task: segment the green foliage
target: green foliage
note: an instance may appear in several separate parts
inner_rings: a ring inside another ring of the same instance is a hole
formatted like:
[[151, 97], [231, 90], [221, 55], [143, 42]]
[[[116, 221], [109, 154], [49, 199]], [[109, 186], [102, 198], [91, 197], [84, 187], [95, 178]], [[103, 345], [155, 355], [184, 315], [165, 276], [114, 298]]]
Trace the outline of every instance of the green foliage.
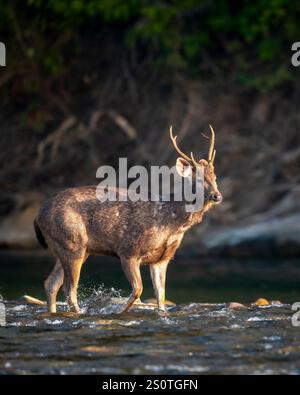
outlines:
[[[300, 34], [299, 22], [300, 2], [288, 0], [242, 0], [238, 2], [221, 0], [50, 0], [15, 0], [2, 6], [0, 14], [0, 32], [5, 37], [13, 37], [26, 55], [47, 75], [59, 75], [67, 65], [64, 56], [64, 50], [80, 40], [81, 34], [92, 24], [97, 33], [117, 35], [129, 51], [133, 48], [143, 48], [154, 53], [157, 65], [168, 70], [180, 70], [199, 77], [203, 71], [210, 70], [210, 78], [214, 77], [214, 70], [218, 70], [218, 74], [227, 76], [228, 72], [234, 73], [236, 82], [245, 84], [258, 88], [263, 84], [267, 87], [274, 87], [291, 78], [290, 51], [292, 42], [299, 40]], [[31, 47], [27, 47], [27, 42], [31, 42]], [[16, 54], [16, 62], [21, 61]]]

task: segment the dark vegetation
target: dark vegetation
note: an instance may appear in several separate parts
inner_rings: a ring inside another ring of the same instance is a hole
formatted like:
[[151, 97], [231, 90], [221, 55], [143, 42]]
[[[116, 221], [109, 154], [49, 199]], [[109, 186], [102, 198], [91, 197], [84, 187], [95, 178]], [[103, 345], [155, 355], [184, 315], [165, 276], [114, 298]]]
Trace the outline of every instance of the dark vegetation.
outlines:
[[[168, 129], [171, 122], [184, 149], [206, 155], [208, 143], [199, 135], [212, 123], [217, 134], [217, 172], [225, 199], [224, 204], [210, 214], [203, 231], [222, 225], [243, 224], [300, 213], [299, 166], [300, 162], [299, 69], [291, 65], [291, 45], [300, 38], [300, 2], [286, 0], [259, 1], [191, 0], [182, 1], [62, 0], [14, 0], [0, 4], [0, 38], [7, 46], [7, 67], [0, 69], [1, 116], [0, 216], [6, 220], [36, 204], [46, 195], [70, 185], [96, 184], [96, 168], [102, 164], [116, 165], [119, 157], [128, 156], [129, 164], [172, 164], [176, 159], [169, 141]], [[24, 221], [32, 222], [30, 214]]]

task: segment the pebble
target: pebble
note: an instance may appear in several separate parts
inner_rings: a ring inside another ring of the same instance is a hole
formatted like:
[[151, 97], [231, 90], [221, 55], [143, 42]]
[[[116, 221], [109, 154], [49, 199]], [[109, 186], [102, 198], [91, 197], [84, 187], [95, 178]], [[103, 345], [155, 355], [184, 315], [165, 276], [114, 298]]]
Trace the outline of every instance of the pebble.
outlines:
[[[157, 303], [156, 299], [152, 298], [148, 298], [150, 299], [147, 299], [143, 302], [147, 304], [152, 304], [157, 305]], [[165, 305], [168, 306], [176, 306], [176, 304], [171, 301], [167, 300], [165, 300]]]
[[281, 301], [277, 300], [273, 301], [272, 299], [271, 304], [272, 305], [282, 305], [283, 303]]
[[265, 306], [270, 305], [270, 303], [267, 299], [263, 298], [258, 298], [253, 304], [253, 305], [258, 306]]
[[229, 303], [228, 307], [229, 309], [238, 310], [242, 309], [246, 309], [248, 308], [244, 305], [240, 303], [236, 302], [232, 302], [230, 303]]

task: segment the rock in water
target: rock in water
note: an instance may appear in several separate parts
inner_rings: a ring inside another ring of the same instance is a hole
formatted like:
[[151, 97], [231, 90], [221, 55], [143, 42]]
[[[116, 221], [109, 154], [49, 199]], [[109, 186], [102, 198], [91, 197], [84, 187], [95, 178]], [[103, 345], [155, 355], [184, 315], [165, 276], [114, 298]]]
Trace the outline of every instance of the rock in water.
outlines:
[[230, 309], [237, 310], [244, 310], [248, 308], [244, 305], [240, 303], [236, 302], [232, 302], [228, 304], [228, 308]]
[[270, 305], [270, 303], [267, 299], [263, 298], [259, 298], [251, 305], [260, 306], [265, 306]]
[[292, 214], [284, 217], [261, 220], [260, 222], [248, 225], [223, 228], [218, 231], [210, 232], [202, 236], [202, 244], [201, 248], [207, 253], [218, 255], [237, 256], [237, 257], [246, 256], [281, 256], [292, 257], [299, 256], [300, 250], [300, 214]]

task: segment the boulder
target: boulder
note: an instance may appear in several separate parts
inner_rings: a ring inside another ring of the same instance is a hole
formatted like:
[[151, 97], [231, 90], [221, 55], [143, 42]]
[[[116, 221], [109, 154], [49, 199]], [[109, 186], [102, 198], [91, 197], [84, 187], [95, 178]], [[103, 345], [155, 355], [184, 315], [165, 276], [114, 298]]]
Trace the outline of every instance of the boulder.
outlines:
[[24, 208], [23, 210], [16, 212], [3, 220], [0, 226], [0, 247], [13, 248], [35, 248], [38, 246], [33, 226], [33, 221], [37, 213], [40, 206], [40, 202], [34, 202]]
[[299, 213], [283, 217], [279, 217], [258, 222], [243, 226], [228, 227], [212, 232], [212, 231], [202, 235], [202, 246], [205, 253], [211, 254], [242, 257], [245, 256], [271, 256], [292, 257], [299, 256], [300, 252], [300, 215]]

